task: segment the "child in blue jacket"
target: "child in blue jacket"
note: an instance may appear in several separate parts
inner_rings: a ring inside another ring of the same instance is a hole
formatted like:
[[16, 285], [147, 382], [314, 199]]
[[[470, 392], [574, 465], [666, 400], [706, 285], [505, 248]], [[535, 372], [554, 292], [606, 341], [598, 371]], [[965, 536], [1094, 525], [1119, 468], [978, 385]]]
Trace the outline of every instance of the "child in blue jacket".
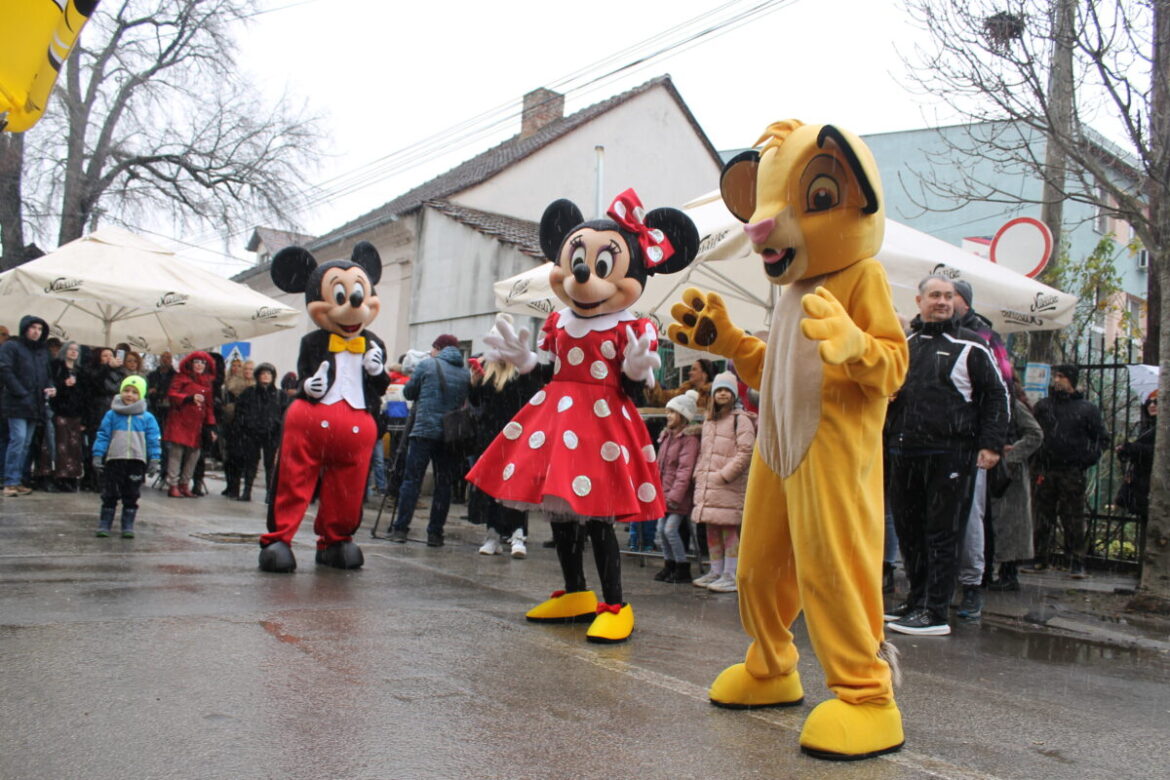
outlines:
[[123, 538], [134, 538], [134, 524], [141, 487], [145, 476], [157, 474], [161, 457], [161, 433], [155, 417], [146, 410], [146, 381], [139, 376], [128, 376], [121, 383], [119, 395], [115, 396], [99, 427], [92, 452], [94, 470], [104, 470], [101, 511], [97, 537], [109, 537], [118, 499], [122, 500], [121, 533]]

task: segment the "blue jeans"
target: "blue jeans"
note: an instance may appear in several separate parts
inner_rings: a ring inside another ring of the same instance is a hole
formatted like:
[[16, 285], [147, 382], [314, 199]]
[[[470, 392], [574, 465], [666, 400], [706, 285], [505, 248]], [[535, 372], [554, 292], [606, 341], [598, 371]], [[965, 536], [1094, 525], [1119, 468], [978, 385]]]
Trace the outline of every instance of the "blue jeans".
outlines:
[[370, 466], [373, 477], [373, 481], [376, 489], [379, 493], [384, 494], [387, 488], [387, 481], [383, 448], [383, 443], [380, 438], [376, 443], [373, 452]]
[[398, 530], [408, 531], [421, 490], [421, 485], [428, 463], [432, 464], [434, 476], [434, 490], [427, 529], [428, 534], [442, 534], [450, 505], [453, 481], [458, 466], [457, 459], [442, 440], [413, 437], [409, 439], [402, 483], [399, 492], [397, 516], [393, 527]]
[[681, 538], [680, 527], [687, 522], [687, 516], [677, 513], [670, 513], [665, 517], [659, 520], [657, 530], [657, 542], [663, 553], [664, 559], [668, 561], [683, 562], [687, 560], [686, 550]]
[[20, 486], [33, 434], [35, 430], [35, 421], [21, 418], [8, 418], [8, 440], [4, 458], [4, 482], [6, 487]]

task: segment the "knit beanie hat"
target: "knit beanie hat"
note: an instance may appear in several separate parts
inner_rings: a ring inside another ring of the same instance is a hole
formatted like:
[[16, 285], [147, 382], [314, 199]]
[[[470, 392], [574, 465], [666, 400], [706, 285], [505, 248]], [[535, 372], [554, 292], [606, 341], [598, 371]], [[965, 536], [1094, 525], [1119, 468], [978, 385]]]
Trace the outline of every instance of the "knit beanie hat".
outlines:
[[1053, 374], [1059, 373], [1065, 376], [1069, 381], [1074, 388], [1078, 385], [1079, 370], [1076, 365], [1068, 364], [1059, 364], [1052, 367]]
[[963, 298], [969, 308], [973, 306], [973, 292], [970, 283], [963, 279], [959, 279], [954, 281], [953, 285], [956, 293]]
[[734, 397], [738, 399], [738, 382], [737, 378], [733, 373], [725, 371], [717, 375], [714, 380], [711, 387], [711, 395], [714, 396], [719, 389], [728, 389]]
[[458, 347], [459, 341], [454, 335], [448, 334], [441, 334], [432, 342], [432, 347], [440, 350], [450, 346]]
[[698, 414], [697, 402], [698, 398], [698, 393], [694, 390], [689, 390], [682, 394], [667, 400], [666, 409], [674, 411], [684, 418], [687, 422], [691, 422]]
[[147, 392], [147, 383], [143, 378], [136, 375], [131, 375], [122, 380], [119, 389], [120, 393], [127, 385], [131, 385], [136, 388], [141, 399], [145, 399]]

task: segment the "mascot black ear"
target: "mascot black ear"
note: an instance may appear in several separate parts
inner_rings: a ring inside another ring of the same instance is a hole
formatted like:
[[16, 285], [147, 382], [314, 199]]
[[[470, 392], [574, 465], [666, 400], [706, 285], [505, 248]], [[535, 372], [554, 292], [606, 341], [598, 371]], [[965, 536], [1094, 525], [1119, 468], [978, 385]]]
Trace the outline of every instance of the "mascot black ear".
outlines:
[[661, 230], [669, 240], [674, 249], [673, 253], [666, 261], [655, 267], [645, 269], [650, 274], [666, 274], [675, 273], [684, 269], [694, 260], [698, 252], [700, 239], [697, 229], [692, 220], [682, 211], [672, 208], [657, 208], [646, 214], [643, 224], [652, 229]]
[[540, 222], [539, 235], [541, 248], [546, 258], [551, 261], [556, 262], [562, 242], [569, 232], [584, 221], [583, 215], [578, 207], [567, 199], [558, 199], [547, 207]]
[[729, 210], [736, 218], [745, 223], [749, 222], [756, 205], [756, 181], [760, 155], [755, 150], [749, 150], [739, 154], [725, 164], [720, 179], [720, 190], [722, 199]]
[[271, 278], [278, 288], [287, 293], [300, 293], [306, 291], [310, 277], [317, 266], [317, 262], [311, 253], [302, 247], [294, 246], [289, 246], [277, 252], [272, 261], [271, 270]]
[[372, 285], [377, 285], [380, 280], [382, 269], [382, 263], [380, 255], [374, 246], [365, 240], [355, 244], [350, 260], [364, 269]]

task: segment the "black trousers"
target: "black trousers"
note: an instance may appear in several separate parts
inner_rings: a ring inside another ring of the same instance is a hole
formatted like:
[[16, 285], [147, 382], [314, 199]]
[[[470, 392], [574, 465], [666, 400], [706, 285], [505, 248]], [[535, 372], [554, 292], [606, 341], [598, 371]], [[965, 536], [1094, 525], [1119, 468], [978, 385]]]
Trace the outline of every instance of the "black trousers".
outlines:
[[1048, 563], [1053, 552], [1055, 533], [1058, 524], [1063, 530], [1065, 551], [1070, 563], [1082, 563], [1086, 553], [1086, 522], [1084, 509], [1086, 484], [1085, 470], [1075, 466], [1048, 467], [1037, 476], [1037, 484], [1033, 495], [1035, 524], [1034, 533], [1035, 559], [1040, 562]]
[[270, 488], [276, 452], [279, 442], [279, 435], [267, 440], [261, 441], [249, 439], [246, 444], [243, 459], [244, 466], [243, 483], [245, 490], [250, 490], [257, 475], [259, 463], [262, 457], [265, 473], [265, 484], [266, 490]]
[[107, 460], [103, 472], [103, 482], [101, 496], [103, 508], [112, 509], [116, 507], [120, 499], [124, 509], [137, 509], [141, 488], [145, 477], [146, 463], [136, 460]]
[[907, 600], [912, 606], [929, 608], [939, 618], [945, 619], [953, 593], [958, 572], [959, 554], [972, 498], [976, 456], [972, 450], [924, 454], [888, 454], [886, 480], [887, 496], [910, 586]]

